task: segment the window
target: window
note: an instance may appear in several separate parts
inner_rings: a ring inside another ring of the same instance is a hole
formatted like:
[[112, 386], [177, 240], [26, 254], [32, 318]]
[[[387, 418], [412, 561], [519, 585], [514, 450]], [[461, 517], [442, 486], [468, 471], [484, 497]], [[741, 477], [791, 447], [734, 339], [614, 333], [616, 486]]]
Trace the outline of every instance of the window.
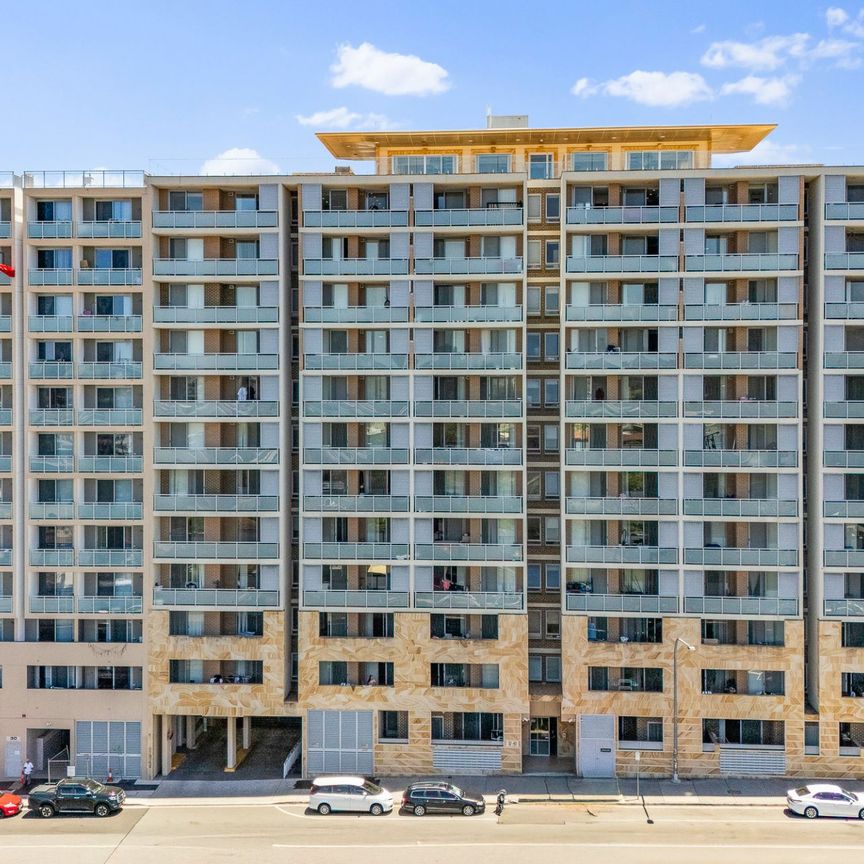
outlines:
[[529, 655], [529, 664], [528, 668], [529, 672], [529, 682], [543, 682], [543, 659], [542, 655]]
[[541, 288], [532, 286], [529, 286], [527, 290], [527, 314], [530, 316], [536, 316], [541, 314]]
[[543, 424], [543, 450], [551, 453], [559, 451], [559, 429], [558, 425], [552, 424]]
[[546, 681], [552, 683], [556, 683], [561, 681], [561, 657], [558, 655], [547, 655], [545, 659]]
[[558, 378], [548, 378], [544, 380], [544, 404], [546, 408], [559, 406], [560, 397], [559, 399], [560, 383]]
[[476, 156], [476, 173], [510, 173], [510, 160], [511, 158], [509, 154], [481, 154]]
[[541, 334], [536, 332], [529, 332], [526, 337], [526, 355], [528, 360], [541, 360]]
[[426, 156], [392, 156], [392, 173], [398, 175], [415, 174], [455, 174], [457, 169], [457, 157], [453, 155], [430, 155]]
[[527, 263], [528, 269], [540, 269], [541, 265], [541, 252], [542, 242], [539, 240], [529, 240], [527, 244], [527, 249], [528, 253], [527, 258]]
[[544, 526], [545, 542], [549, 545], [558, 545], [560, 542], [560, 519], [556, 516], [548, 516], [544, 518]]
[[591, 153], [586, 152], [584, 153], [575, 153], [571, 154], [571, 170], [575, 172], [578, 171], [606, 171], [608, 164], [608, 154], [604, 152]]
[[560, 221], [560, 194], [556, 193], [550, 193], [546, 195], [546, 222], [556, 222]]
[[544, 333], [544, 356], [547, 361], [557, 361], [559, 357], [559, 332], [548, 331]]
[[527, 218], [529, 223], [542, 222], [542, 195], [532, 193], [527, 196], [528, 197]]
[[540, 407], [541, 403], [541, 380], [536, 378], [529, 378], [526, 382], [526, 399], [529, 407]]
[[538, 592], [542, 590], [541, 579], [541, 564], [537, 563], [529, 563], [527, 566], [527, 587], [529, 591]]
[[385, 741], [390, 740], [394, 741], [397, 740], [404, 741], [408, 739], [408, 711], [379, 711], [379, 739]]
[[550, 179], [554, 177], [555, 173], [554, 156], [550, 153], [529, 154], [529, 179]]
[[556, 592], [560, 590], [560, 565], [553, 563], [547, 563], [545, 567], [546, 583], [546, 587], [547, 591], [554, 591]]
[[627, 166], [629, 170], [678, 170], [693, 168], [693, 151], [638, 151], [627, 153]]
[[560, 611], [553, 609], [547, 609], [545, 613], [545, 639], [560, 639]]
[[541, 639], [543, 630], [542, 624], [543, 616], [541, 610], [533, 609], [529, 609], [528, 614], [528, 635], [529, 639]]
[[527, 496], [528, 500], [539, 500], [541, 497], [541, 473], [536, 471], [528, 471], [526, 482]]
[[559, 287], [557, 286], [547, 286], [544, 290], [544, 312], [547, 317], [558, 316], [560, 309], [560, 300]]
[[526, 447], [529, 452], [540, 452], [540, 426], [536, 425], [530, 425], [526, 427]]
[[556, 240], [554, 241], [546, 241], [545, 246], [545, 264], [547, 269], [558, 269], [560, 266], [560, 258], [559, 254], [560, 246], [560, 242]]

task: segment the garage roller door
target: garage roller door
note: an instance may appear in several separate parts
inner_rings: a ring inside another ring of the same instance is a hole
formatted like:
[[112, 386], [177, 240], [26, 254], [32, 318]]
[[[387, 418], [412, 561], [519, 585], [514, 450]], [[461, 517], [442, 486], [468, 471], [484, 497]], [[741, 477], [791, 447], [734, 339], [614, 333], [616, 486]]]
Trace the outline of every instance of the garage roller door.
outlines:
[[373, 724], [371, 711], [308, 711], [306, 724], [307, 744], [307, 774], [311, 776], [324, 773], [373, 774]]

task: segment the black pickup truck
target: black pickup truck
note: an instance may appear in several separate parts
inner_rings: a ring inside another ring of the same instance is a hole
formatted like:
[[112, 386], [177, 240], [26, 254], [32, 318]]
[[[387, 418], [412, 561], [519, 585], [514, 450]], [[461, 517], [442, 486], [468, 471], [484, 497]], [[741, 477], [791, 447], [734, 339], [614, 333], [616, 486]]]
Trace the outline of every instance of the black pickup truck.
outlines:
[[50, 818], [56, 814], [91, 813], [103, 817], [121, 809], [126, 797], [125, 793], [120, 787], [104, 785], [94, 780], [86, 778], [66, 778], [55, 784], [44, 784], [34, 787], [28, 794], [28, 807], [44, 818]]

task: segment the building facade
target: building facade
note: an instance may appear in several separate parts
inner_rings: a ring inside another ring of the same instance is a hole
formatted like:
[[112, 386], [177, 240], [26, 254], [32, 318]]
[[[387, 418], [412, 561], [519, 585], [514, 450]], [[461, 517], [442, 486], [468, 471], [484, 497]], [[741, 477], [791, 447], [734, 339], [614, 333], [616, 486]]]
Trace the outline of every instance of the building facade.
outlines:
[[15, 776], [28, 755], [45, 772], [70, 762], [95, 774], [148, 778], [186, 771], [217, 745], [220, 771], [272, 772], [453, 773], [571, 770], [590, 777], [655, 774], [864, 776], [864, 456], [864, 274], [864, 168], [815, 166], [712, 167], [712, 155], [751, 150], [773, 126], [544, 129], [492, 124], [483, 130], [320, 134], [335, 159], [363, 163], [373, 171], [257, 177], [154, 177], [132, 172], [34, 172], [0, 177], [0, 258], [18, 271], [0, 282], [0, 775]]

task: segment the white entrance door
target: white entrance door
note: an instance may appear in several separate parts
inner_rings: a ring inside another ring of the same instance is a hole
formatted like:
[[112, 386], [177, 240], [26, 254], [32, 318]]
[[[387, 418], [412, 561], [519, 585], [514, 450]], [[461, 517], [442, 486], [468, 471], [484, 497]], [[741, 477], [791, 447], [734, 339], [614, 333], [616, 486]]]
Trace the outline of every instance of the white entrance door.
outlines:
[[591, 778], [611, 778], [615, 776], [615, 743], [614, 738], [615, 720], [614, 715], [581, 715], [579, 723], [579, 772], [582, 777]]
[[18, 778], [21, 772], [23, 763], [23, 741], [17, 736], [8, 736], [6, 740], [5, 749], [4, 776], [8, 778]]

